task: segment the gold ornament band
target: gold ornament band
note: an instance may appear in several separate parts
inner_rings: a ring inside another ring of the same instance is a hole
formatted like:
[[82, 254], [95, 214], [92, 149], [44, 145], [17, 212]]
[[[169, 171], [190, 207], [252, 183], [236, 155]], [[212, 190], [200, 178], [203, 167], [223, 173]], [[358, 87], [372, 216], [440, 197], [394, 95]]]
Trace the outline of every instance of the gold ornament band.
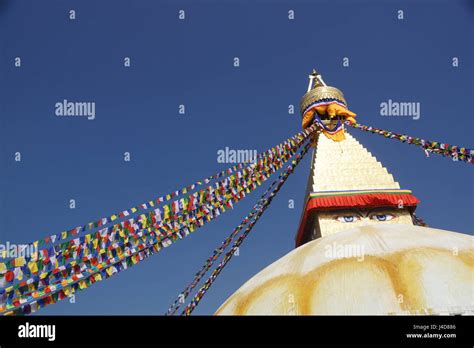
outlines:
[[318, 86], [305, 94], [302, 98], [300, 104], [300, 110], [302, 114], [309, 105], [319, 101], [323, 101], [325, 99], [336, 99], [342, 102], [347, 106], [347, 103], [342, 92], [338, 89], [334, 87], [328, 86]]

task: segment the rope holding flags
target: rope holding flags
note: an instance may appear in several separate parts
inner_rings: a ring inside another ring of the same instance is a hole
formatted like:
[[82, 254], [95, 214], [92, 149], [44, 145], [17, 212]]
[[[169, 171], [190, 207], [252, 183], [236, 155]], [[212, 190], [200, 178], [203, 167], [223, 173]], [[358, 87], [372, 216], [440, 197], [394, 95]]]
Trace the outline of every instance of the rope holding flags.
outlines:
[[438, 142], [425, 140], [420, 138], [405, 135], [364, 125], [358, 124], [359, 123], [352, 124], [346, 120], [345, 124], [354, 128], [367, 132], [380, 135], [388, 138], [397, 140], [422, 147], [428, 158], [430, 153], [435, 153], [444, 156], [451, 157], [453, 161], [463, 161], [469, 163], [474, 164], [474, 149], [467, 148]]

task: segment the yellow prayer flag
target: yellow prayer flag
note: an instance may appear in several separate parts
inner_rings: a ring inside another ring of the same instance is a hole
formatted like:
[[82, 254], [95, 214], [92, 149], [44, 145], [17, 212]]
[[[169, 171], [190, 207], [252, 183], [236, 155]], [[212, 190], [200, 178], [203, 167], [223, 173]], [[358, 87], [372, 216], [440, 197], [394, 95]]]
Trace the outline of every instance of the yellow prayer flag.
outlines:
[[25, 265], [26, 261], [27, 260], [23, 257], [19, 257], [15, 259], [15, 267], [21, 267]]
[[163, 207], [164, 213], [164, 217], [165, 219], [169, 219], [170, 211], [170, 209], [168, 205], [164, 205]]
[[38, 271], [38, 267], [36, 262], [32, 261], [28, 263], [28, 267], [32, 273], [37, 273]]

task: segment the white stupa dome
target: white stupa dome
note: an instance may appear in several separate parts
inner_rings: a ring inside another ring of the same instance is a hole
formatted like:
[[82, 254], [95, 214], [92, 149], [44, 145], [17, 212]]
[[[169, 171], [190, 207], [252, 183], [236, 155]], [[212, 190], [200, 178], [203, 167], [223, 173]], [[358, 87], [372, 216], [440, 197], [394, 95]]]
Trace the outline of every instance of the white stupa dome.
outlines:
[[474, 237], [468, 235], [431, 228], [398, 224], [361, 226], [311, 241], [289, 253], [261, 271], [238, 289], [217, 311], [216, 315], [288, 315], [387, 314], [429, 314], [474, 313]]

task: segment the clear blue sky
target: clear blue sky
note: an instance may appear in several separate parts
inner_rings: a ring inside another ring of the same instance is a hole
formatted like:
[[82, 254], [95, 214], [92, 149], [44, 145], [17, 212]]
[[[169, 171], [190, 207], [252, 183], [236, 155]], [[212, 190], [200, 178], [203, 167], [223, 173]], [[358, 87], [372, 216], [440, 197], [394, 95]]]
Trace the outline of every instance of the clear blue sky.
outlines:
[[[307, 75], [314, 66], [322, 72], [326, 82], [343, 90], [360, 123], [428, 139], [472, 147], [473, 49], [474, 4], [464, 1], [162, 1], [4, 1], [0, 1], [0, 106], [0, 240], [24, 243], [76, 226], [154, 198], [228, 167], [217, 162], [217, 150], [226, 148], [265, 150], [300, 130], [300, 115], [288, 115], [288, 104], [297, 105], [307, 86]], [[42, 310], [40, 314], [162, 314], [214, 249], [234, 228], [259, 197], [260, 189], [216, 221], [133, 268], [78, 294], [75, 305], [65, 301]], [[387, 167], [404, 188], [411, 189], [422, 202], [417, 212], [432, 227], [473, 234], [473, 167], [434, 155], [427, 159], [419, 148], [355, 130], [351, 133]], [[310, 163], [307, 155], [234, 258], [194, 313], [211, 314], [236, 289], [257, 272], [293, 249]], [[96, 102], [96, 120], [56, 117], [54, 104], [63, 100]], [[380, 117], [380, 103], [388, 100], [421, 102], [421, 119]], [[186, 21], [177, 20], [179, 8], [186, 10]], [[131, 68], [123, 68], [123, 57], [131, 57]], [[68, 20], [68, 10], [76, 10], [76, 21]], [[14, 68], [14, 57], [22, 58], [22, 68]], [[178, 104], [186, 105], [186, 115], [178, 115]], [[14, 152], [22, 152], [22, 162], [14, 163]], [[123, 152], [131, 152], [131, 163], [123, 162]], [[404, 9], [405, 20], [397, 20], [397, 9]], [[451, 67], [452, 57], [459, 57], [459, 68]], [[233, 57], [240, 57], [240, 68], [233, 68]], [[76, 199], [77, 209], [69, 209], [69, 199]], [[295, 199], [296, 209], [288, 209], [288, 199]], [[287, 18], [289, 9], [295, 10], [295, 21]], [[343, 56], [350, 59], [350, 67], [342, 67]]]

